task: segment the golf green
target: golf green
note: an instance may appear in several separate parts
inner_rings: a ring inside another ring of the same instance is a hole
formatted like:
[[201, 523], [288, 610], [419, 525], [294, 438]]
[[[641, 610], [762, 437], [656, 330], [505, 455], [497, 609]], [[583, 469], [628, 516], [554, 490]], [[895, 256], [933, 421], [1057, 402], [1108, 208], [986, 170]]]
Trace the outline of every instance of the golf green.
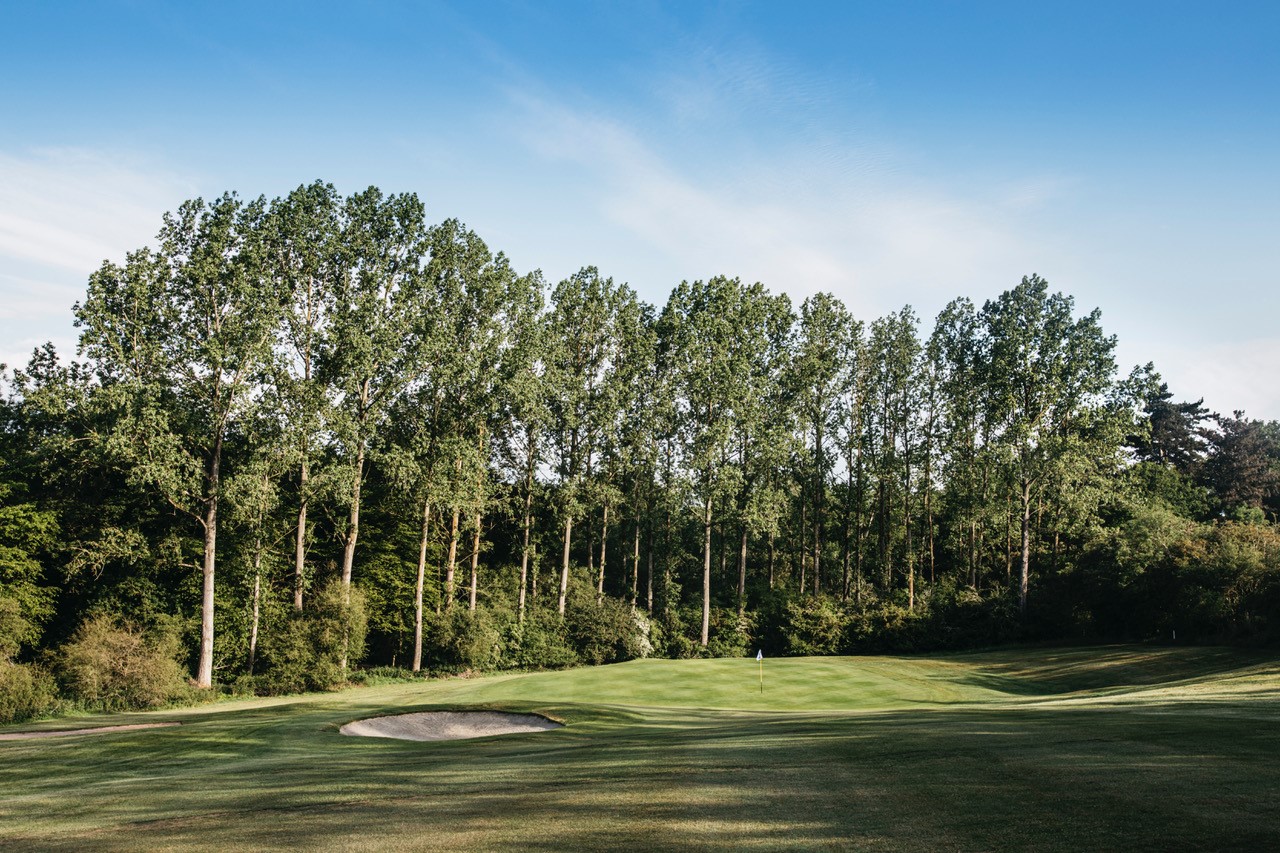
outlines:
[[[302, 847], [319, 850], [830, 849], [886, 850], [1277, 849], [1280, 843], [1280, 661], [1274, 653], [1114, 646], [1101, 648], [1031, 649], [926, 657], [856, 657], [765, 660], [762, 693], [756, 660], [647, 661], [559, 672], [405, 682], [328, 694], [228, 702], [180, 710], [55, 720], [3, 731], [180, 722], [172, 727], [0, 742], [0, 846], [22, 849], [243, 849]], [[338, 728], [356, 719], [393, 713], [462, 708], [536, 712], [567, 724], [558, 730], [449, 742], [418, 742], [342, 736]]]

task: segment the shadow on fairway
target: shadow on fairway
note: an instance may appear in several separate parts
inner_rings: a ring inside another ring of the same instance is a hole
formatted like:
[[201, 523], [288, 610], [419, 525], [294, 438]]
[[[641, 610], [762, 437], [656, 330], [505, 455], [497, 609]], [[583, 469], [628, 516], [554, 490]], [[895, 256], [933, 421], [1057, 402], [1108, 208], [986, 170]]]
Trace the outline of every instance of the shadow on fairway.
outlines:
[[[1273, 849], [1280, 846], [1280, 808], [1272, 794], [1280, 785], [1280, 763], [1272, 727], [1234, 715], [1240, 704], [1148, 701], [1131, 706], [1013, 708], [849, 714], [769, 714], [678, 710], [637, 712], [569, 705], [541, 710], [571, 722], [567, 728], [542, 734], [450, 743], [359, 743], [326, 734], [299, 753], [261, 730], [228, 746], [198, 736], [183, 748], [208, 767], [176, 776], [144, 806], [118, 776], [118, 801], [97, 805], [94, 822], [111, 830], [19, 836], [31, 846], [113, 850], [122, 847], [417, 849], [559, 850], [616, 848], [733, 850], [838, 848], [912, 850], [1048, 849]], [[1280, 704], [1262, 701], [1246, 708], [1280, 723]], [[144, 752], [155, 762], [174, 744], [155, 743]]]
[[[1251, 655], [1236, 649], [1211, 648], [1177, 649], [1175, 654], [1164, 648], [1143, 648], [1125, 647], [1042, 650], [1021, 650], [994, 655], [973, 656], [977, 666], [956, 677], [957, 682], [1015, 696], [1056, 695], [1085, 691], [1118, 690], [1216, 678], [1226, 673], [1241, 671], [1274, 659], [1273, 655], [1260, 652]], [[954, 655], [951, 660], [965, 660], [968, 655]]]

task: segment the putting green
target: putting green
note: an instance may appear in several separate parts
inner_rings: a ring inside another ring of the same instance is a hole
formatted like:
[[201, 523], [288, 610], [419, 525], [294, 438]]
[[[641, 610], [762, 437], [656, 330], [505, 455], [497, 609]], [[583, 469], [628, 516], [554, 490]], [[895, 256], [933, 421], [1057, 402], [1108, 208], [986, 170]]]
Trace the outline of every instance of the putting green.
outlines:
[[[753, 660], [647, 661], [573, 671], [403, 683], [330, 694], [230, 702], [176, 711], [51, 721], [24, 730], [179, 721], [183, 726], [102, 735], [0, 743], [0, 837], [17, 849], [140, 849], [307, 847], [318, 849], [826, 849], [903, 850], [1280, 849], [1280, 657], [1222, 649], [1109, 647], [916, 657], [766, 659], [763, 695]], [[434, 743], [342, 737], [340, 726], [369, 716], [462, 708], [538, 713], [568, 724], [552, 732]]]

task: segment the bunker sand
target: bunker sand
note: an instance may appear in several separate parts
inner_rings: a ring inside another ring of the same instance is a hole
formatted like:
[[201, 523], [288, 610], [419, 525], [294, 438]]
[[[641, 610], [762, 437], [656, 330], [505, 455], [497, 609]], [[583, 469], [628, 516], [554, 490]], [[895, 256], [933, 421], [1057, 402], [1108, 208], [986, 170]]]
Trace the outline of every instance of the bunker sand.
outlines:
[[540, 715], [484, 711], [436, 711], [377, 717], [354, 721], [341, 727], [340, 733], [349, 736], [376, 737], [418, 741], [458, 740], [509, 734], [539, 732], [560, 728], [562, 724]]

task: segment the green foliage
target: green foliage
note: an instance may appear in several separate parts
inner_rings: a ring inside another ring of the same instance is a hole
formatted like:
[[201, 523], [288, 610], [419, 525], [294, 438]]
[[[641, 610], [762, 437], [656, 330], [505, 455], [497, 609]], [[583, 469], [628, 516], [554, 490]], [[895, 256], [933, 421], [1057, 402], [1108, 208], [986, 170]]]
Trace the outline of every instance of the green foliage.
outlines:
[[116, 711], [157, 707], [188, 696], [184, 671], [178, 660], [182, 652], [176, 635], [173, 631], [159, 630], [147, 633], [133, 625], [122, 623], [107, 615], [96, 615], [85, 621], [70, 640], [59, 651], [57, 661], [58, 676], [64, 690], [71, 699], [97, 710]]
[[580, 659], [569, 638], [564, 621], [554, 614], [530, 613], [522, 624], [515, 622], [510, 623], [505, 641], [507, 653], [503, 663], [520, 669], [560, 669], [578, 664]]
[[700, 613], [692, 608], [673, 605], [661, 611], [652, 624], [652, 641], [655, 652], [658, 656], [673, 659], [684, 659], [696, 657], [698, 648], [697, 639], [693, 631], [700, 618]]
[[53, 549], [58, 533], [58, 526], [55, 514], [38, 508], [34, 503], [16, 500], [18, 489], [11, 484], [0, 482], [0, 658], [15, 656], [20, 648], [32, 646], [38, 641], [45, 623], [52, 614], [54, 590], [42, 582], [44, 572], [40, 558]]
[[840, 610], [832, 599], [826, 596], [797, 598], [787, 603], [785, 616], [786, 624], [783, 633], [787, 643], [786, 652], [793, 655], [828, 655], [841, 653], [848, 617]]
[[58, 706], [54, 679], [42, 668], [33, 664], [14, 663], [0, 658], [0, 724], [20, 722], [44, 715]]
[[[276, 201], [192, 200], [165, 218], [158, 246], [97, 270], [76, 313], [85, 361], [61, 365], [51, 345], [36, 352], [0, 404], [0, 658], [27, 661], [68, 638], [91, 613], [127, 616], [145, 638], [171, 613], [186, 613], [187, 647], [200, 643], [197, 682], [208, 685], [215, 669], [238, 689], [280, 692], [332, 687], [350, 678], [368, 636], [369, 664], [410, 663], [418, 607], [426, 606], [425, 666], [439, 670], [563, 667], [637, 658], [839, 653], [967, 647], [1019, 638], [1168, 636], [1276, 640], [1276, 516], [1280, 509], [1280, 425], [1218, 416], [1211, 432], [1201, 403], [1177, 403], [1150, 365], [1120, 380], [1097, 311], [1076, 316], [1073, 301], [1033, 275], [979, 308], [965, 298], [947, 305], [927, 339], [912, 308], [860, 321], [831, 294], [814, 294], [794, 313], [788, 297], [725, 275], [678, 285], [660, 308], [589, 266], [546, 291], [540, 273], [522, 275], [456, 219], [429, 226], [419, 199], [370, 189], [345, 199], [319, 181]], [[462, 519], [453, 606], [439, 616], [453, 512]], [[481, 518], [477, 610], [462, 607], [471, 538]], [[653, 612], [632, 608], [652, 567]], [[573, 565], [565, 602], [557, 594], [561, 565]]]
[[358, 661], [363, 656], [367, 629], [367, 620], [364, 597], [358, 588], [345, 588], [336, 578], [316, 589], [302, 613], [292, 613], [276, 630], [266, 635], [261, 644], [262, 674], [253, 678], [255, 692], [274, 694], [333, 689], [345, 683], [349, 677], [342, 665], [343, 660]]
[[754, 628], [754, 620], [749, 613], [740, 617], [735, 609], [715, 608], [712, 612], [712, 635], [706, 650], [706, 657], [727, 657], [731, 658], [744, 657], [754, 652], [753, 638]]
[[588, 584], [575, 584], [566, 607], [565, 630], [567, 637], [583, 663], [595, 665], [625, 661], [643, 656], [646, 639], [628, 604], [611, 596], [598, 596]]
[[14, 598], [0, 594], [0, 660], [8, 660], [16, 656], [21, 648], [35, 636], [36, 632], [26, 616], [20, 603]]
[[424, 666], [430, 669], [457, 672], [472, 670], [481, 671], [496, 668], [503, 659], [503, 634], [498, 619], [486, 608], [478, 606], [474, 612], [460, 606], [455, 606], [444, 613], [424, 619]]

